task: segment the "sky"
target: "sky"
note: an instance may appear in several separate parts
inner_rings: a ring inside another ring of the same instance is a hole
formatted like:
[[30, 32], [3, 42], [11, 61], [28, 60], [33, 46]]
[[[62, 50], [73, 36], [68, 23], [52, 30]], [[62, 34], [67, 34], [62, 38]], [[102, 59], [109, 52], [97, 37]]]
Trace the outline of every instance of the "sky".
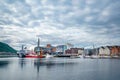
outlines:
[[25, 45], [29, 47], [35, 47], [37, 43], [37, 39], [40, 38], [40, 44], [44, 46], [49, 43], [55, 46], [58, 45], [63, 44], [70, 43], [74, 45], [74, 47], [81, 47], [88, 48], [90, 47], [94, 44], [96, 47], [100, 46], [113, 45], [120, 45], [120, 0], [0, 0], [0, 42], [3, 42], [8, 44], [14, 48], [16, 49], [20, 49], [21, 45]]

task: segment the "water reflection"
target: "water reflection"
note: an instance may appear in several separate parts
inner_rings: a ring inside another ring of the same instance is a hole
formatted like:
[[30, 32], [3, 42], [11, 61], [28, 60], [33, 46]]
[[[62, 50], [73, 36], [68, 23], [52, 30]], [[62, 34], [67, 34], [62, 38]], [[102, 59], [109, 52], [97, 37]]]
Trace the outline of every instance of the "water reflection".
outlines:
[[26, 59], [25, 58], [21, 58], [20, 60], [19, 58], [19, 63], [22, 69], [23, 69], [23, 68], [26, 64], [26, 60], [25, 62]]
[[5, 59], [0, 59], [0, 80], [120, 80], [120, 73], [119, 69], [120, 65], [120, 60], [108, 59], [83, 59], [85, 60], [79, 59], [58, 58], [48, 59], [37, 59], [15, 58], [3, 58]]
[[3, 67], [4, 67], [8, 66], [9, 62], [10, 61], [0, 61], [0, 68]]
[[62, 66], [60, 67], [71, 66], [77, 64], [76, 62], [72, 62], [64, 61], [57, 61], [50, 59], [38, 59], [34, 60], [34, 67], [38, 69], [37, 70], [38, 73], [41, 67], [46, 67], [46, 69], [50, 69], [53, 68], [58, 67]]

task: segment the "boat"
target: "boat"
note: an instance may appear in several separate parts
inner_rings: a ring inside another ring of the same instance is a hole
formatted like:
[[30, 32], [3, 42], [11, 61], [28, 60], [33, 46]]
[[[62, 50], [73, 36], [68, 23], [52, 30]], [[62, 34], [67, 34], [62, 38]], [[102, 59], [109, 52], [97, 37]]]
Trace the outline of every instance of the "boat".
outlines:
[[100, 59], [110, 59], [112, 57], [110, 56], [99, 56]]
[[86, 54], [84, 58], [91, 58], [91, 56], [87, 55]]
[[84, 58], [86, 57], [83, 55], [78, 55], [77, 58], [85, 59]]
[[48, 53], [47, 53], [45, 57], [46, 58], [53, 58], [54, 56]]
[[28, 52], [25, 56], [24, 54], [24, 58], [45, 58], [45, 56], [43, 54], [42, 49], [39, 53], [32, 52]]
[[19, 52], [19, 57], [24, 58], [45, 58], [45, 56], [43, 54], [42, 48], [39, 46], [40, 42], [38, 37], [38, 46], [36, 47], [36, 51], [34, 52], [25, 52], [28, 50], [24, 50], [23, 46], [22, 45], [22, 49], [20, 53]]
[[97, 55], [92, 55], [91, 58], [94, 59], [99, 59], [99, 56]]
[[55, 56], [58, 57], [69, 57], [74, 58], [78, 56], [75, 54], [59, 54]]
[[25, 54], [25, 58], [44, 58], [46, 57], [42, 55], [32, 54], [27, 54], [26, 56]]
[[18, 53], [18, 57], [22, 58], [25, 57], [25, 56], [27, 52], [27, 51], [28, 50], [24, 49], [24, 45], [22, 45], [22, 49], [21, 50], [16, 53]]
[[41, 51], [40, 54], [38, 54], [34, 52], [29, 52], [25, 53], [24, 49], [23, 51], [20, 51], [19, 56], [21, 58], [45, 58], [45, 54], [44, 56]]

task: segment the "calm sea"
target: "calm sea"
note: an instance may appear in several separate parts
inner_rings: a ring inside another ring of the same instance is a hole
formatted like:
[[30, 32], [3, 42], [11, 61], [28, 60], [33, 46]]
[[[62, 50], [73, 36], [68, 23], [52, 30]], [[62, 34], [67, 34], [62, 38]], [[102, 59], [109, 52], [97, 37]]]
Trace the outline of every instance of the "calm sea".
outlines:
[[42, 59], [31, 59], [13, 58], [0, 58], [0, 80], [120, 80], [120, 59], [89, 59], [71, 58], [60, 58]]

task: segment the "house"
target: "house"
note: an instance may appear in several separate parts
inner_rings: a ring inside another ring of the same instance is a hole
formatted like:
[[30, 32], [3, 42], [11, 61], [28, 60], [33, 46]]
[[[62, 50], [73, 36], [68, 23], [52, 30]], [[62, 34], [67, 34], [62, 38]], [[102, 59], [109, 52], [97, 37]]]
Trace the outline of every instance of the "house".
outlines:
[[111, 49], [111, 56], [117, 56], [115, 55], [120, 56], [120, 46], [112, 46]]
[[82, 48], [78, 50], [78, 54], [81, 55], [85, 54], [84, 53], [84, 48]]
[[110, 48], [112, 47], [108, 46], [103, 46], [105, 47], [100, 47], [99, 50], [99, 55], [102, 56], [109, 56], [111, 53], [111, 49]]
[[106, 55], [109, 56], [120, 56], [120, 46], [103, 46], [105, 47], [100, 47], [99, 50], [99, 55], [102, 56]]

